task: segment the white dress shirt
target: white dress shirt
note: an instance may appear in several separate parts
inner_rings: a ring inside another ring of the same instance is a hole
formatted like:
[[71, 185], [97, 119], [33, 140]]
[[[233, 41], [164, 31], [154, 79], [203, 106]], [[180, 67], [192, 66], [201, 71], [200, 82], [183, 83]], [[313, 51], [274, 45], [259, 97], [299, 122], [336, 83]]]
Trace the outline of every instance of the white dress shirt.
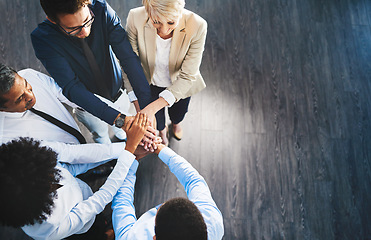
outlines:
[[[163, 39], [158, 35], [156, 35], [156, 55], [155, 66], [153, 75], [152, 84], [156, 86], [166, 88], [171, 86], [172, 84], [169, 69], [169, 63], [170, 53], [172, 38], [167, 39]], [[174, 95], [170, 91], [165, 89], [158, 96], [164, 98], [167, 103], [169, 108], [174, 104], [176, 100]], [[135, 93], [131, 90], [128, 95], [131, 102], [137, 100]]]
[[[78, 140], [72, 135], [55, 125], [28, 110], [21, 113], [0, 112], [0, 144], [5, 143], [13, 139], [20, 137], [31, 137], [38, 140], [52, 141], [52, 142], [56, 141], [68, 143], [79, 144]], [[28, 83], [32, 86], [36, 101], [34, 108], [44, 112], [80, 131], [77, 124], [71, 115], [62, 103], [66, 104], [72, 107], [76, 107], [78, 106], [71, 102], [62, 94], [62, 89], [56, 84], [52, 78], [44, 74], [31, 69], [26, 69], [18, 72], [20, 76], [26, 79]]]
[[[79, 234], [87, 232], [94, 222], [96, 215], [103, 211], [104, 207], [112, 200], [117, 191], [123, 183], [128, 171], [134, 160], [135, 156], [122, 148], [119, 157], [117, 149], [106, 152], [98, 152], [99, 157], [105, 157], [118, 158], [117, 164], [103, 186], [99, 190], [93, 194], [91, 188], [84, 182], [74, 177], [108, 161], [99, 162], [90, 164], [70, 164], [62, 162], [74, 162], [76, 155], [68, 153], [59, 155], [57, 169], [59, 169], [62, 177], [59, 184], [63, 186], [57, 189], [57, 196], [54, 200], [54, 204], [51, 215], [44, 221], [40, 224], [28, 225], [21, 227], [26, 234], [35, 239], [46, 239], [50, 240], [57, 239], [62, 239], [74, 234]], [[83, 150], [76, 156], [85, 155], [87, 159], [94, 158], [97, 152], [91, 152], [89, 148], [85, 148], [86, 144], [73, 146], [77, 148], [81, 147]], [[123, 148], [126, 145], [124, 143], [120, 143]]]
[[169, 71], [169, 62], [170, 50], [172, 39], [173, 38], [164, 39], [162, 38], [158, 35], [156, 35], [156, 55], [155, 66], [153, 75], [152, 84], [156, 86], [165, 88], [171, 86], [172, 84]]

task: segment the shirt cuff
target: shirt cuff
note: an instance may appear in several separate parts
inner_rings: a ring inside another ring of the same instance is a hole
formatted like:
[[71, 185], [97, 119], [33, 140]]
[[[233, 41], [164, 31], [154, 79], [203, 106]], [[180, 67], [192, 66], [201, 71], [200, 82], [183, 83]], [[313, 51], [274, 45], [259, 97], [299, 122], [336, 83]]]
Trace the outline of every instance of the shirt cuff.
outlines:
[[173, 156], [177, 155], [173, 150], [168, 147], [166, 147], [162, 149], [158, 155], [159, 158], [167, 165], [169, 165], [170, 160]]
[[128, 168], [126, 169], [130, 169], [130, 168], [132, 164], [134, 160], [135, 162], [135, 155], [134, 155], [130, 152], [126, 150], [124, 150], [120, 155], [117, 161], [120, 161], [124, 163], [124, 165]]
[[159, 95], [159, 97], [160, 97], [164, 98], [167, 103], [169, 104], [168, 107], [170, 107], [175, 103], [176, 99], [172, 93], [168, 90], [166, 90], [162, 91]]
[[134, 92], [135, 91], [130, 91], [128, 94], [128, 95], [130, 102], [133, 102], [138, 100]]
[[111, 148], [111, 154], [112, 158], [118, 158], [121, 154], [125, 148], [126, 147], [126, 143], [124, 142], [115, 142], [117, 143], [113, 143], [109, 144]]
[[139, 163], [137, 160], [134, 160], [129, 170], [129, 172], [136, 173], [137, 169], [138, 169]]

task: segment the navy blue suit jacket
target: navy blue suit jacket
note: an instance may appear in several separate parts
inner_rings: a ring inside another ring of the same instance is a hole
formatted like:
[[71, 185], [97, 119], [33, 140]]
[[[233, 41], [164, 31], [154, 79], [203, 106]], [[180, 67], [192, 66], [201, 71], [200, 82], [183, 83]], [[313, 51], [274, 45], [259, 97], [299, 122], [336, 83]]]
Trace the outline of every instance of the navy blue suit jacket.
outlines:
[[[61, 30], [58, 26], [45, 19], [31, 34], [31, 40], [37, 57], [42, 63], [49, 73], [63, 90], [63, 94], [71, 101], [82, 107], [87, 111], [109, 124], [113, 123], [119, 112], [109, 106], [94, 95], [95, 92], [99, 94], [99, 90], [94, 80], [93, 74], [83, 52], [80, 39], [68, 35]], [[140, 107], [143, 108], [150, 102], [151, 95], [149, 85], [144, 74], [139, 58], [133, 51], [124, 29], [118, 16], [105, 0], [93, 0], [92, 5], [90, 7], [95, 16], [94, 22], [91, 27], [91, 33], [86, 40], [92, 51], [103, 75], [105, 84], [107, 86], [112, 98], [116, 95], [119, 89], [122, 85], [122, 77], [121, 66], [127, 75], [139, 102]], [[120, 65], [116, 59], [115, 55], [119, 59]]]

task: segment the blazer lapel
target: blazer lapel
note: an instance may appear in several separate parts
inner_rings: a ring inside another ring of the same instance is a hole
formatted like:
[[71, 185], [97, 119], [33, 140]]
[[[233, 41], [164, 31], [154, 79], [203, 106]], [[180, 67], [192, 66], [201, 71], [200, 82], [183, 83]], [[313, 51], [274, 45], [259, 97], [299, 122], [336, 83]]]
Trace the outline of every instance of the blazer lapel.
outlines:
[[144, 28], [144, 34], [147, 56], [147, 61], [150, 72], [150, 77], [152, 78], [154, 70], [155, 65], [156, 47], [156, 30], [148, 20]]
[[174, 30], [173, 37], [171, 45], [169, 60], [169, 66], [170, 76], [175, 72], [179, 54], [182, 48], [183, 43], [186, 35], [185, 23], [185, 19], [186, 18], [182, 17], [179, 23], [178, 28], [177, 26]]

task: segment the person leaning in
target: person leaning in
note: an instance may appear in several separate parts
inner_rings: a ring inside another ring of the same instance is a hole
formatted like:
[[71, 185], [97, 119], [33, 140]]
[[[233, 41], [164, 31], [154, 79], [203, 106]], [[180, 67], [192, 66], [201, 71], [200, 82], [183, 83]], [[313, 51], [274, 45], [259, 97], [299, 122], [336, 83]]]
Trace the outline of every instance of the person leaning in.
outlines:
[[75, 109], [78, 120], [84, 124], [92, 133], [95, 142], [104, 143], [110, 143], [107, 124], [114, 125], [119, 128], [112, 128], [119, 139], [125, 139], [125, 134], [121, 129], [128, 109], [128, 105], [122, 90], [123, 81], [121, 68], [125, 71], [136, 94], [141, 108], [145, 107], [150, 101], [150, 89], [137, 55], [133, 51], [119, 17], [105, 0], [39, 0], [47, 18], [31, 33], [32, 44], [36, 55], [51, 76], [63, 90], [63, 94], [72, 102], [80, 107]]
[[180, 240], [218, 240], [222, 239], [224, 232], [223, 218], [221, 213], [213, 199], [209, 188], [205, 180], [189, 162], [164, 145], [159, 144], [155, 152], [162, 161], [177, 178], [184, 188], [188, 198], [175, 198], [167, 200], [166, 202], [152, 208], [146, 212], [137, 220], [134, 205], [134, 187], [136, 179], [136, 174], [140, 161], [135, 160], [130, 169], [123, 184], [118, 191], [112, 203], [113, 212], [112, 217], [113, 226], [117, 240], [171, 240], [175, 239]]
[[[142, 0], [143, 6], [129, 11], [126, 28], [130, 42], [134, 50], [138, 55], [142, 64], [145, 75], [151, 87], [152, 102], [141, 111], [145, 113], [151, 118], [156, 112], [157, 127], [164, 144], [168, 145], [167, 132], [167, 128], [165, 125], [165, 112], [164, 107], [168, 106], [169, 117], [172, 123], [172, 132], [175, 138], [179, 140], [183, 137], [183, 131], [180, 124], [188, 110], [188, 106], [190, 101], [190, 97], [201, 90], [206, 86], [199, 70], [203, 54], [207, 31], [207, 22], [198, 15], [184, 8], [185, 3], [184, 0]], [[132, 102], [136, 100], [135, 93], [131, 91], [130, 84], [126, 79], [126, 83], [129, 97]]]
[[5, 143], [0, 146], [0, 190], [3, 196], [0, 200], [0, 224], [16, 227], [21, 227], [25, 233], [35, 239], [44, 239], [53, 240], [62, 239], [72, 235], [86, 233], [92, 226], [96, 217], [112, 199], [123, 183], [127, 173], [135, 159], [134, 152], [143, 137], [148, 125], [148, 119], [144, 114], [138, 113], [132, 122], [125, 127], [128, 137], [124, 149], [120, 150], [117, 162], [113, 170], [99, 190], [93, 193], [90, 187], [75, 176], [83, 173], [112, 159], [97, 159], [95, 163], [77, 164], [65, 163], [74, 161], [73, 156], [85, 156], [85, 158], [97, 158], [104, 155], [92, 148], [86, 148], [87, 144], [76, 145], [74, 149], [77, 153], [72, 152], [68, 153], [64, 152], [58, 154], [51, 148], [29, 138], [22, 138]]

